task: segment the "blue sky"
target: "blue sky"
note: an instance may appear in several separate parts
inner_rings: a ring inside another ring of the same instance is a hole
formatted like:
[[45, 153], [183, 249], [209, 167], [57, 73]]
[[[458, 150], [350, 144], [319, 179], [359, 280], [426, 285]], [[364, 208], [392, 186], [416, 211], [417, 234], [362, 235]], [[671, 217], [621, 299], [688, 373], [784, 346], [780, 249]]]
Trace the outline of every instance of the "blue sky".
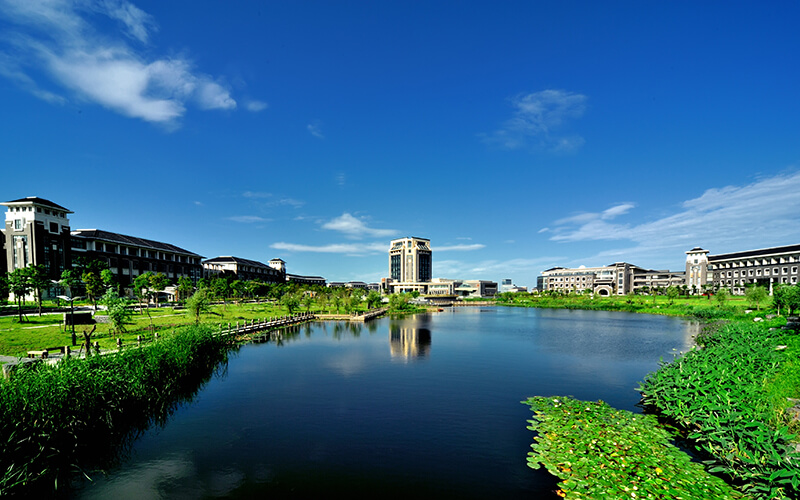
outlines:
[[207, 257], [231, 255], [264, 261], [280, 256], [291, 273], [321, 275], [331, 280], [376, 281], [388, 274], [388, 243], [393, 237], [416, 236], [432, 239], [435, 277], [501, 280], [532, 287], [539, 272], [553, 266], [601, 265], [623, 260], [648, 268], [682, 270], [686, 250], [698, 245], [715, 253], [800, 243], [800, 38], [798, 2], [349, 2], [0, 0], [0, 198], [45, 197], [72, 210], [72, 228], [98, 228], [172, 243]]

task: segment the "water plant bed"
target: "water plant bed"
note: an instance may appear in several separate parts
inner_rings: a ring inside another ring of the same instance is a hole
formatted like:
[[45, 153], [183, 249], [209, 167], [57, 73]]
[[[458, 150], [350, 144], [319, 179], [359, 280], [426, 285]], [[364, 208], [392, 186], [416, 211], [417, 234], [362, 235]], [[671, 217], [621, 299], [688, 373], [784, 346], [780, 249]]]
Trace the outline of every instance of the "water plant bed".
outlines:
[[793, 404], [790, 399], [800, 397], [800, 369], [796, 360], [800, 352], [800, 338], [793, 331], [777, 328], [777, 322], [768, 325], [741, 321], [722, 326], [713, 334], [699, 338], [702, 348], [695, 348], [649, 375], [640, 389], [645, 403], [656, 409], [678, 426], [706, 457], [714, 472], [725, 474], [748, 494], [757, 498], [800, 498], [800, 454], [796, 450], [797, 436], [786, 410]]
[[671, 444], [669, 434], [659, 426], [654, 416], [642, 415], [615, 409], [603, 402], [587, 402], [565, 397], [537, 397], [523, 401], [535, 412], [528, 428], [537, 433], [528, 458], [528, 466], [536, 470], [542, 466], [560, 479], [558, 495], [566, 498], [601, 499], [611, 498], [692, 499], [734, 499], [743, 497], [724, 481], [706, 472], [702, 465], [691, 462], [690, 457]]

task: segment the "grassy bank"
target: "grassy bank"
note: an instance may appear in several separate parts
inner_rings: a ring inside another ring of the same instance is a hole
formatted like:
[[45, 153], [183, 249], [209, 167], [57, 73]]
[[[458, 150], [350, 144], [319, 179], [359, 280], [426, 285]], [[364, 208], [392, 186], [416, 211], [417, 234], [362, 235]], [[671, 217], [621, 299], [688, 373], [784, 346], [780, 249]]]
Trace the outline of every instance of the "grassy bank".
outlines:
[[92, 357], [86, 360], [68, 359], [56, 365], [37, 364], [14, 372], [9, 379], [0, 379], [0, 459], [0, 496], [23, 492], [27, 495], [49, 496], [75, 472], [89, 469], [116, 455], [120, 445], [136, 431], [164, 418], [180, 403], [190, 399], [226, 357], [229, 347], [226, 340], [212, 336], [208, 327], [187, 327], [165, 335], [157, 342], [146, 347], [129, 349], [112, 355]]
[[800, 398], [799, 372], [797, 360], [800, 355], [800, 338], [794, 332], [751, 322], [740, 321], [724, 325], [711, 334], [698, 339], [702, 348], [696, 348], [649, 375], [641, 387], [644, 402], [664, 416], [694, 443], [700, 454], [707, 459], [712, 471], [723, 474], [754, 498], [800, 498], [800, 454], [795, 451], [797, 424], [786, 411], [793, 404], [789, 398]]
[[745, 311], [750, 309], [744, 297], [737, 296], [731, 297], [722, 302], [703, 296], [684, 296], [671, 299], [665, 296], [645, 296], [641, 295], [604, 297], [574, 294], [566, 295], [535, 295], [523, 293], [501, 294], [498, 298], [498, 304], [512, 306], [542, 308], [618, 311], [675, 316], [689, 317], [706, 320], [723, 318], [732, 319], [745, 316]]
[[[776, 310], [753, 311], [743, 298], [732, 298], [722, 303], [702, 297], [669, 299], [665, 297], [626, 297], [592, 298], [585, 296], [534, 297], [517, 294], [505, 297], [504, 304], [513, 306], [624, 311], [689, 317], [709, 321], [695, 348], [648, 375], [640, 388], [647, 411], [659, 416], [661, 424], [652, 419], [635, 422], [640, 416], [614, 410], [594, 408], [595, 403], [576, 403], [580, 416], [563, 420], [564, 408], [557, 409], [551, 399], [528, 399], [536, 416], [530, 427], [538, 432], [530, 462], [533, 466], [543, 465], [563, 480], [561, 495], [571, 498], [602, 498], [619, 493], [612, 484], [645, 483], [650, 498], [676, 498], [677, 493], [662, 491], [664, 475], [653, 467], [640, 467], [652, 462], [650, 458], [660, 446], [657, 434], [640, 431], [645, 426], [669, 429], [705, 462], [709, 471], [726, 479], [750, 498], [800, 498], [800, 453], [796, 453], [798, 423], [792, 419], [790, 409], [800, 398], [800, 339], [793, 331], [779, 328], [787, 322], [783, 317], [768, 319]], [[606, 450], [595, 445], [604, 441], [613, 432], [625, 434], [634, 441], [623, 447]], [[617, 465], [620, 461], [636, 467], [621, 467], [609, 477], [596, 472], [611, 466], [609, 460]], [[554, 436], [553, 426], [559, 427], [558, 435], [568, 449], [543, 440], [549, 431]], [[718, 498], [697, 492], [683, 492], [681, 498]], [[611, 430], [607, 426], [614, 419], [621, 427]], [[691, 470], [697, 481], [704, 474]]]

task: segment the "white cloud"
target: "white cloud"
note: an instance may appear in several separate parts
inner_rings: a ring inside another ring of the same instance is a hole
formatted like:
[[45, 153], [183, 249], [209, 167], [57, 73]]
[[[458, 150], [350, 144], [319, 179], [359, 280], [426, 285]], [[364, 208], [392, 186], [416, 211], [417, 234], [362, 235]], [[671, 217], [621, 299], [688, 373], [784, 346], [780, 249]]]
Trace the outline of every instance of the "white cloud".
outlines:
[[342, 215], [323, 224], [321, 228], [337, 231], [343, 233], [349, 237], [354, 238], [361, 238], [366, 236], [375, 237], [389, 237], [397, 234], [397, 231], [392, 229], [377, 229], [368, 227], [363, 220], [355, 217], [348, 213], [343, 213]]
[[245, 103], [245, 107], [248, 111], [253, 112], [259, 112], [264, 110], [268, 108], [268, 103], [262, 101], [254, 100], [246, 100]]
[[307, 130], [315, 137], [322, 139], [326, 138], [321, 131], [321, 125], [319, 121], [315, 121], [307, 125]]
[[244, 215], [240, 216], [231, 216], [226, 219], [236, 222], [245, 223], [251, 223], [268, 222], [271, 220], [269, 219], [258, 216], [248, 215]]
[[268, 198], [274, 196], [270, 193], [266, 192], [261, 192], [245, 191], [242, 195], [246, 198]]
[[633, 207], [632, 203], [617, 205], [598, 213], [582, 214], [557, 221], [550, 240], [570, 242], [601, 240], [627, 240], [636, 244], [628, 248], [607, 250], [596, 257], [603, 257], [623, 255], [648, 257], [666, 251], [686, 250], [695, 246], [701, 246], [717, 253], [796, 243], [800, 238], [800, 227], [797, 223], [797, 215], [800, 211], [800, 171], [762, 179], [746, 185], [707, 189], [701, 196], [683, 202], [678, 212], [643, 223], [612, 223], [611, 219], [628, 213]]
[[306, 245], [283, 242], [277, 242], [269, 246], [274, 249], [296, 252], [329, 253], [356, 255], [361, 255], [379, 253], [384, 253], [388, 251], [388, 247], [387, 243], [351, 244]]
[[93, 102], [127, 116], [174, 127], [186, 111], [187, 102], [204, 110], [223, 109], [236, 109], [236, 102], [222, 85], [208, 76], [196, 72], [188, 60], [181, 58], [149, 58], [136, 50], [116, 31], [101, 32], [87, 21], [98, 14], [119, 22], [130, 41], [147, 43], [155, 25], [150, 16], [129, 2], [114, 0], [80, 1], [58, 0], [0, 0], [0, 9], [16, 26], [1, 40], [6, 46], [6, 57], [0, 61], [0, 73], [10, 78], [35, 95], [52, 102], [58, 100], [56, 93], [40, 90], [38, 83], [29, 75], [43, 71], [57, 84], [73, 92], [76, 98]]
[[585, 95], [559, 90], [550, 89], [527, 94], [520, 94], [510, 99], [514, 110], [512, 118], [507, 121], [502, 128], [491, 134], [482, 135], [487, 142], [497, 144], [509, 149], [514, 149], [531, 146], [558, 152], [568, 152], [580, 148], [585, 141], [582, 137], [562, 132], [569, 121], [581, 117], [585, 111], [587, 98]]
[[485, 244], [458, 244], [460, 245], [440, 246], [436, 246], [431, 249], [437, 251], [471, 251], [480, 249], [485, 248]]

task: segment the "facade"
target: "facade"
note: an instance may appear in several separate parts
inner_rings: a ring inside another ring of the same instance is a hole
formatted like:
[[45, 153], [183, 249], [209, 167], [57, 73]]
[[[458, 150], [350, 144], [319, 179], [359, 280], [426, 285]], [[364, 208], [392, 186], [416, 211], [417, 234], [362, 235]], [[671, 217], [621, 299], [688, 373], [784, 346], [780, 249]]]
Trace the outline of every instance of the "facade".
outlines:
[[686, 264], [687, 270], [686, 285], [699, 293], [709, 289], [727, 288], [734, 294], [743, 294], [747, 286], [760, 285], [772, 290], [775, 285], [782, 284], [795, 285], [800, 278], [800, 245], [790, 245], [716, 255], [708, 255], [708, 251], [697, 247], [688, 251]]
[[293, 283], [309, 285], [318, 285], [324, 287], [326, 286], [326, 280], [324, 277], [316, 276], [306, 276], [291, 274], [286, 273], [286, 281]]
[[463, 280], [459, 286], [455, 288], [455, 294], [461, 297], [480, 298], [497, 296], [498, 286], [496, 282], [484, 280]]
[[639, 292], [646, 292], [659, 288], [683, 285], [685, 280], [683, 272], [674, 272], [662, 270], [649, 270], [624, 262], [618, 262], [607, 266], [595, 267], [564, 268], [560, 267], [552, 268], [542, 272], [541, 282], [543, 291], [552, 290], [568, 293], [590, 292], [601, 296], [622, 295]]
[[432, 279], [432, 250], [430, 244], [430, 240], [416, 237], [407, 237], [390, 241], [389, 258], [389, 278], [384, 281], [384, 289], [389, 293], [401, 293], [417, 291], [422, 294], [427, 293], [428, 284]]
[[413, 283], [421, 283], [430, 282], [432, 278], [432, 251], [430, 245], [430, 240], [413, 237], [391, 240], [389, 254], [390, 277], [394, 282]]
[[[202, 262], [204, 276], [208, 277], [226, 272], [235, 274], [239, 280], [245, 281], [254, 280], [260, 281], [266, 283], [281, 283], [286, 282], [285, 267], [276, 268], [271, 265], [267, 265], [257, 261], [230, 256], [219, 256]], [[283, 268], [283, 272], [279, 269]]]
[[[72, 266], [70, 226], [68, 215], [74, 212], [45, 199], [36, 196], [5, 202], [0, 204], [7, 207], [3, 237], [4, 248], [2, 270], [9, 272], [32, 265], [43, 265], [49, 280], [60, 280], [62, 271]], [[47, 298], [53, 296], [54, 290], [44, 292]]]
[[71, 232], [71, 249], [73, 258], [83, 258], [88, 261], [97, 259], [106, 263], [120, 285], [124, 287], [130, 287], [136, 277], [147, 272], [162, 273], [173, 282], [182, 277], [189, 277], [195, 285], [203, 275], [202, 256], [171, 244], [94, 229], [80, 229]]

